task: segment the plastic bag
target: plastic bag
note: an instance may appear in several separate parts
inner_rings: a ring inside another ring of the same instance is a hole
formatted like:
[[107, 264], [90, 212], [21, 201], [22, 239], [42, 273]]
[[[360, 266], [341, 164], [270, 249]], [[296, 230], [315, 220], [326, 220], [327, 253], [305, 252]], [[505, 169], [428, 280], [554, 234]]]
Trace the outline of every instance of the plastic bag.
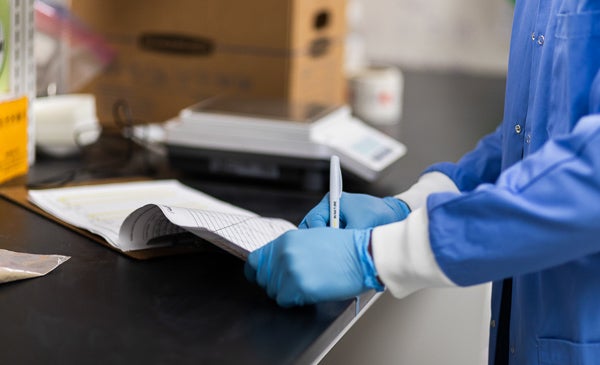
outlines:
[[53, 270], [61, 264], [69, 259], [69, 256], [55, 255], [44, 255], [32, 254], [9, 251], [4, 249], [0, 249], [0, 283], [4, 283], [19, 280], [41, 276], [45, 275]]
[[34, 38], [37, 79], [37, 96], [42, 96], [71, 93], [78, 90], [103, 70], [115, 58], [115, 53], [104, 39], [90, 29], [70, 12], [68, 8], [49, 0], [35, 0], [35, 19], [36, 29]]

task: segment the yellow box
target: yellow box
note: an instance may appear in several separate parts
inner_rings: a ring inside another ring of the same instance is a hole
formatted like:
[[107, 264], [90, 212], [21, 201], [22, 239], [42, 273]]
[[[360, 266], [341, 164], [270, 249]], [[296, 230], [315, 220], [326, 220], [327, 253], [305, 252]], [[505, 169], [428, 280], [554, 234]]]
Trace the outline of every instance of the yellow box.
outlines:
[[27, 115], [28, 105], [28, 101], [27, 97], [23, 97], [16, 99], [0, 102], [0, 183], [15, 177], [26, 174], [28, 170], [28, 119]]

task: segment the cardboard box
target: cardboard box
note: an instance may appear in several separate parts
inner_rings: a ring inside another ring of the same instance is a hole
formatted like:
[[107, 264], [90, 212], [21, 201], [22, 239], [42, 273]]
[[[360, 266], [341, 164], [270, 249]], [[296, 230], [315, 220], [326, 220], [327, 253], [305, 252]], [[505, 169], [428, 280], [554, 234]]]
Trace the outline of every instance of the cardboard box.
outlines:
[[222, 96], [272, 98], [296, 102], [311, 102], [338, 104], [345, 102], [345, 79], [343, 69], [343, 51], [346, 25], [345, 0], [126, 0], [71, 0], [73, 12], [93, 29], [105, 37], [118, 53], [117, 60], [85, 89], [97, 96], [99, 116], [103, 122], [112, 121], [112, 107], [117, 100], [125, 99], [131, 107], [135, 118], [150, 122], [163, 121], [173, 117], [182, 109], [207, 97], [218, 95]]

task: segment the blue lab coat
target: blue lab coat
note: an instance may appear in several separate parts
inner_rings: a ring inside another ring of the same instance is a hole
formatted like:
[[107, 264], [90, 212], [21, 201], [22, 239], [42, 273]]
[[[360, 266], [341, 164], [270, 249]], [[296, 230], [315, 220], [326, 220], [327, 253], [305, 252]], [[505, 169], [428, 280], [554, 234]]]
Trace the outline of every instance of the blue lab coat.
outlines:
[[461, 190], [461, 194], [445, 193], [430, 195], [427, 202], [431, 246], [438, 264], [450, 279], [461, 286], [493, 281], [490, 362], [493, 364], [502, 279], [513, 277], [509, 358], [511, 364], [600, 364], [600, 0], [516, 0], [503, 121], [496, 131], [482, 139], [477, 146], [457, 163], [441, 163], [430, 167], [429, 171], [441, 171], [450, 177]]

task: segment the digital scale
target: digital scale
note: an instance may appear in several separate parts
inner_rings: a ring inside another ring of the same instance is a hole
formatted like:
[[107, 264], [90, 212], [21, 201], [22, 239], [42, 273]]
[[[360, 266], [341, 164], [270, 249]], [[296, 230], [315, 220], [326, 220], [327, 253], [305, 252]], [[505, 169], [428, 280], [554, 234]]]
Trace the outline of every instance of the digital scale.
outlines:
[[183, 109], [176, 118], [166, 123], [166, 144], [171, 162], [184, 168], [273, 180], [300, 180], [308, 188], [320, 186], [319, 176], [323, 173], [328, 174], [329, 160], [332, 155], [338, 155], [344, 172], [349, 172], [366, 181], [374, 181], [389, 166], [405, 154], [406, 149], [403, 144], [353, 117], [348, 106], [326, 106], [315, 104], [293, 104], [270, 101], [218, 99], [214, 98]]

